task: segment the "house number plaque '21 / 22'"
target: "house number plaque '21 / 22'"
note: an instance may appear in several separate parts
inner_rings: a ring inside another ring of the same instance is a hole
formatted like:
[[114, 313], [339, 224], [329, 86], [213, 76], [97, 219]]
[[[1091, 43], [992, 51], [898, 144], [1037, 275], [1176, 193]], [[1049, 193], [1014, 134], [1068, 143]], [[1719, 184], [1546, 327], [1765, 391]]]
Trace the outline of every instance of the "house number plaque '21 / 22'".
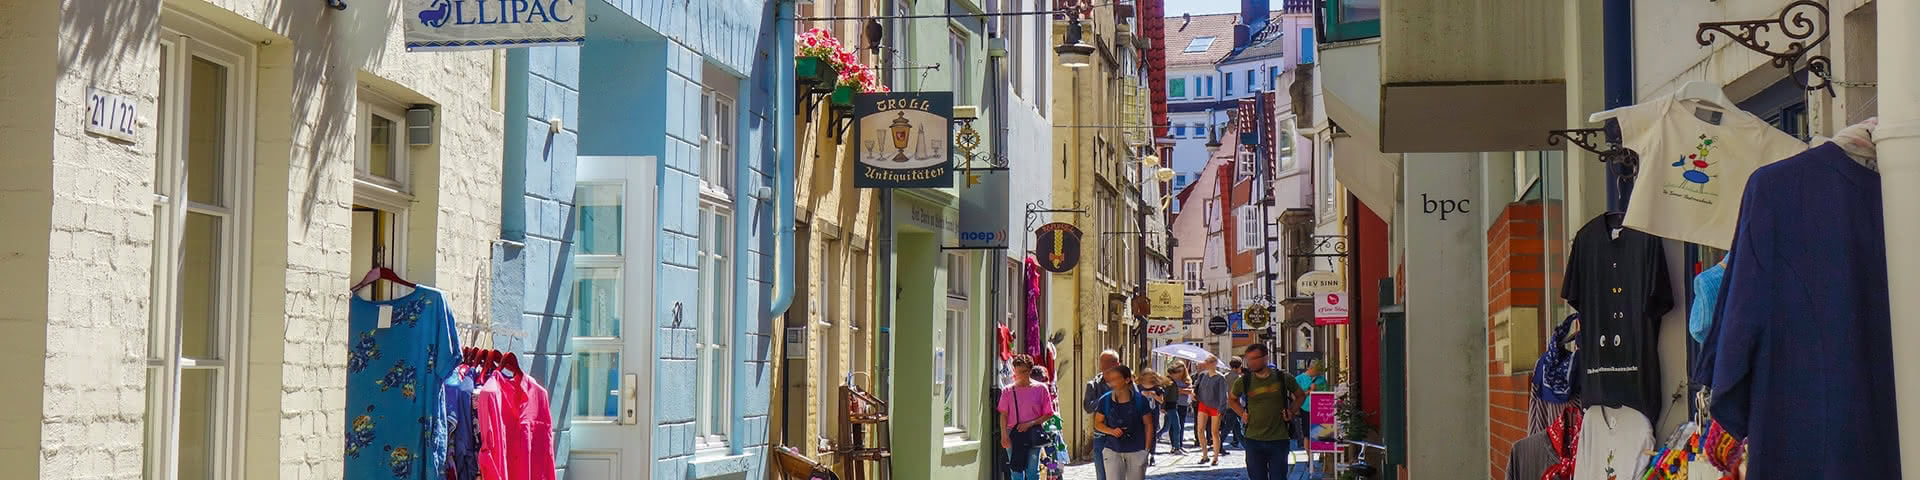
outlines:
[[137, 104], [131, 99], [123, 96], [111, 94], [97, 89], [88, 89], [86, 132], [128, 142], [136, 142]]

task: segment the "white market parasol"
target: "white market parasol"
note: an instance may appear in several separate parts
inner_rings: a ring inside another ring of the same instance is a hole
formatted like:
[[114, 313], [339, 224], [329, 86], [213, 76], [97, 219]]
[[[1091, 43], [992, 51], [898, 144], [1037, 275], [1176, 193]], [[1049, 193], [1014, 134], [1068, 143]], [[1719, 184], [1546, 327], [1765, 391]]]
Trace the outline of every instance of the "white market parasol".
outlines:
[[1152, 350], [1157, 353], [1191, 361], [1197, 364], [1214, 358], [1213, 354], [1198, 346], [1187, 344], [1172, 344], [1164, 346]]

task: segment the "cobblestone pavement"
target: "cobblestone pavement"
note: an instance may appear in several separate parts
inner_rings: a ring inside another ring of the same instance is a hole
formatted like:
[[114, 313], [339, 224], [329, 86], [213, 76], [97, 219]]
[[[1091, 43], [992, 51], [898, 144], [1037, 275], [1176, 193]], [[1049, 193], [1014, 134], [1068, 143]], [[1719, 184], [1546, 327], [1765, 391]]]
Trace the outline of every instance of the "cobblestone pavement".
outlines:
[[[1199, 452], [1191, 450], [1185, 455], [1174, 455], [1166, 453], [1167, 447], [1164, 442], [1158, 447], [1162, 453], [1154, 456], [1156, 462], [1148, 468], [1148, 478], [1154, 480], [1225, 480], [1246, 478], [1245, 453], [1240, 450], [1229, 449], [1229, 455], [1223, 457], [1217, 466], [1209, 462], [1201, 465]], [[1298, 480], [1314, 480], [1322, 477], [1307, 474], [1307, 455], [1303, 452], [1296, 452], [1290, 462], [1289, 477]], [[1063, 474], [1063, 480], [1095, 480], [1097, 475], [1091, 462], [1067, 466]]]

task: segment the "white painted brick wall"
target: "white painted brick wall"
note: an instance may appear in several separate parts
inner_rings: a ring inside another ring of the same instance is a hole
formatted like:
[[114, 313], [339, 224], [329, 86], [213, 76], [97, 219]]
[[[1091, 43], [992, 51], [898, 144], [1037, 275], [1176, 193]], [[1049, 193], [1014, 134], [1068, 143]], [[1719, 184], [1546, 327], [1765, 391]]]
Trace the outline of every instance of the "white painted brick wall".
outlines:
[[[407, 53], [401, 47], [401, 19], [392, 0], [356, 0], [347, 12], [326, 11], [323, 1], [189, 0], [171, 3], [259, 44], [256, 162], [260, 179], [253, 245], [248, 376], [246, 417], [244, 471], [235, 478], [341, 479], [347, 299], [346, 288], [359, 272], [349, 272], [355, 101], [360, 79], [374, 78], [375, 87], [412, 91], [438, 106], [438, 188], [417, 185], [415, 216], [436, 222], [434, 248], [409, 255], [432, 256], [431, 271], [412, 272], [413, 279], [440, 287], [463, 323], [490, 322], [475, 315], [485, 293], [489, 244], [498, 232], [502, 116], [492, 108], [493, 52]], [[155, 130], [149, 126], [133, 146], [85, 135], [81, 118], [89, 85], [133, 97], [150, 118], [157, 111], [159, 0], [64, 0], [56, 96], [52, 219], [41, 479], [140, 479], [146, 388], [145, 363], [153, 235], [151, 211]]]

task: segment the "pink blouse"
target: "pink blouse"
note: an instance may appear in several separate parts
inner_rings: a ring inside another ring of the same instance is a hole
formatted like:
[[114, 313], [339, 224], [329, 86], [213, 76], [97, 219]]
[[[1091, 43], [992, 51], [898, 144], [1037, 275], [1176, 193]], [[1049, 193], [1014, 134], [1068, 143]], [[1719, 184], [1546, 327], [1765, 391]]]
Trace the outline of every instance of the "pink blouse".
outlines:
[[1051, 416], [1055, 413], [1052, 397], [1047, 385], [1034, 383], [1028, 386], [1008, 385], [1000, 398], [997, 411], [1006, 415], [1006, 426], [1010, 428], [1017, 424]]

